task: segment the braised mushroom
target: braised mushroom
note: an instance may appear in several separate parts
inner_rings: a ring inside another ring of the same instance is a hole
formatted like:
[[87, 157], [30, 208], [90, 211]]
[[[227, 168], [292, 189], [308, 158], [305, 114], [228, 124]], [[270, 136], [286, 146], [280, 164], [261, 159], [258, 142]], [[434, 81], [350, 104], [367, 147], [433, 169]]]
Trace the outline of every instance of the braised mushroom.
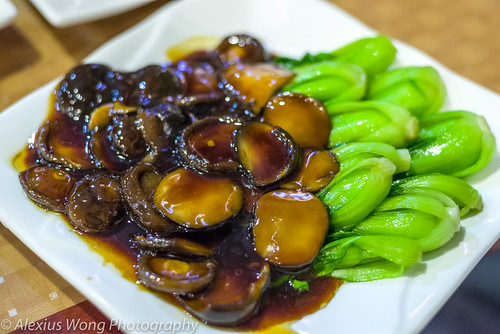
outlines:
[[301, 159], [300, 152], [292, 138], [284, 131], [279, 128], [266, 123], [256, 122], [252, 122], [238, 129], [235, 135], [235, 143], [239, 161], [252, 177], [253, 183], [257, 186], [263, 186], [284, 180], [295, 172], [300, 165]]
[[227, 270], [221, 269], [210, 288], [192, 298], [186, 298], [182, 299], [185, 306], [188, 311], [205, 322], [217, 325], [234, 325], [241, 321], [253, 313], [258, 306], [263, 292], [265, 291], [271, 279], [270, 268], [268, 264], [264, 262], [250, 262], [245, 269], [241, 271], [240, 275], [236, 274], [233, 270]]
[[305, 191], [316, 192], [322, 189], [328, 185], [339, 171], [340, 165], [332, 152], [328, 150], [310, 150], [305, 150], [302, 165], [298, 174], [290, 181], [282, 185], [283, 188], [300, 190]]
[[181, 95], [186, 91], [186, 80], [182, 73], [167, 66], [157, 65], [150, 65], [130, 74], [131, 79], [135, 86], [129, 99], [137, 104], [137, 105], [145, 107], [151, 107], [161, 103], [172, 102], [178, 100]]
[[178, 237], [165, 237], [154, 235], [135, 235], [133, 240], [136, 246], [143, 251], [148, 251], [161, 254], [163, 253], [187, 258], [204, 258], [211, 257], [213, 253], [212, 249], [193, 241]]
[[239, 96], [242, 101], [253, 104], [253, 110], [257, 115], [273, 95], [293, 79], [294, 75], [292, 72], [274, 65], [265, 63], [257, 63], [255, 64], [236, 64], [228, 67], [224, 70], [223, 75], [227, 89], [233, 94]]
[[303, 267], [311, 263], [316, 256], [324, 241], [329, 225], [329, 219], [327, 211], [322, 202], [317, 197], [310, 193], [285, 190], [277, 190], [265, 194], [258, 200], [255, 209], [255, 222], [253, 230], [256, 251], [268, 262], [285, 269], [294, 269]]
[[222, 91], [219, 86], [219, 82], [216, 71], [212, 65], [207, 62], [199, 61], [195, 59], [186, 59], [177, 62], [171, 66], [172, 69], [181, 73], [185, 78], [186, 90], [180, 102], [185, 105], [193, 105], [202, 102], [213, 101], [223, 97]]
[[239, 213], [243, 204], [243, 193], [241, 188], [234, 182], [228, 179], [218, 178], [210, 178], [199, 174], [190, 170], [181, 168], [172, 172], [164, 177], [157, 186], [153, 195], [153, 202], [156, 208], [164, 215], [179, 224], [187, 228], [198, 229], [216, 226]]
[[35, 145], [38, 155], [47, 162], [64, 166], [75, 170], [80, 169], [90, 169], [95, 168], [94, 162], [88, 153], [88, 144], [87, 135], [82, 126], [67, 119], [61, 119], [48, 121], [38, 129], [35, 139]]
[[136, 108], [126, 106], [120, 103], [102, 105], [95, 109], [91, 115], [88, 126], [91, 131], [90, 149], [97, 162], [100, 166], [113, 171], [123, 171], [133, 164], [139, 161], [147, 152], [148, 148], [146, 142], [140, 129], [140, 125], [136, 117]]
[[242, 124], [241, 120], [236, 119], [229, 117], [209, 117], [192, 124], [184, 130], [178, 140], [178, 146], [180, 155], [186, 164], [195, 169], [201, 172], [232, 172], [237, 170], [239, 165], [236, 158], [236, 153], [234, 147], [234, 138], [233, 134], [238, 127]]
[[237, 63], [252, 63], [263, 62], [265, 59], [265, 53], [262, 44], [256, 39], [246, 34], [235, 34], [227, 37], [220, 43], [216, 49], [216, 52], [221, 61], [225, 64], [230, 65]]
[[30, 199], [42, 207], [46, 209], [58, 212], [65, 212], [66, 208], [67, 198], [76, 180], [76, 178], [66, 171], [54, 167], [46, 166], [33, 166], [19, 174], [19, 179], [26, 194]]
[[290, 134], [297, 144], [302, 147], [319, 148], [326, 148], [331, 130], [331, 121], [326, 109], [321, 102], [305, 95], [287, 92], [273, 97], [267, 104], [263, 112], [263, 118], [265, 122], [278, 126]]
[[189, 120], [177, 105], [173, 104], [166, 104], [164, 103], [144, 110], [138, 113], [137, 117], [140, 128], [147, 143], [150, 151], [149, 161], [154, 160], [159, 153], [173, 150], [173, 144], [176, 137], [184, 127], [189, 124]]
[[141, 283], [150, 288], [158, 291], [170, 293], [194, 293], [200, 291], [211, 283], [215, 276], [215, 270], [216, 266], [214, 262], [210, 260], [196, 261], [186, 261], [168, 257], [154, 256], [148, 253], [144, 253], [139, 256], [137, 273]]
[[75, 67], [69, 71], [59, 84], [57, 88], [55, 105], [57, 110], [71, 119], [75, 121], [86, 121], [92, 110], [104, 103], [112, 102], [111, 90], [107, 89], [106, 81], [111, 70], [110, 68], [104, 65], [94, 64], [83, 64]]
[[97, 173], [87, 175], [75, 184], [68, 199], [68, 215], [70, 223], [77, 229], [84, 232], [99, 233], [107, 231], [121, 222], [125, 215], [126, 211], [125, 207], [121, 199], [121, 192], [119, 180], [110, 174], [105, 172], [95, 172]]
[[157, 173], [151, 164], [140, 163], [128, 169], [122, 178], [123, 195], [134, 217], [134, 221], [142, 228], [149, 232], [161, 232], [166, 233], [174, 231], [177, 226], [158, 213], [155, 209], [151, 200], [154, 189], [161, 179], [161, 175]]

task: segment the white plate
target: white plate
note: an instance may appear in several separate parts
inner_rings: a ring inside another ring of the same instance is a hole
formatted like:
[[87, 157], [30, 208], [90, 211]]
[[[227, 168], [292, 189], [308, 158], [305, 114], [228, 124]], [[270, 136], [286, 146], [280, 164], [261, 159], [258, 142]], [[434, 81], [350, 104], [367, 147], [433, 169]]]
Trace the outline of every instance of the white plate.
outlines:
[[[150, 63], [165, 62], [165, 50], [186, 38], [197, 35], [225, 35], [236, 32], [247, 32], [257, 37], [276, 52], [297, 57], [306, 51], [331, 50], [358, 38], [375, 35], [375, 32], [335, 7], [321, 0], [211, 0], [185, 0], [168, 4], [142, 23], [98, 49], [85, 61], [106, 63], [123, 70], [133, 70]], [[293, 324], [293, 328], [301, 333], [350, 333], [415, 333], [422, 329], [500, 235], [500, 207], [497, 202], [500, 195], [499, 153], [485, 170], [469, 180], [483, 195], [484, 208], [483, 212], [462, 221], [463, 229], [444, 249], [425, 255], [423, 263], [414, 267], [403, 277], [359, 284], [344, 284], [334, 298], [324, 309]], [[21, 189], [12, 162], [12, 157], [25, 146], [26, 140], [46, 116], [46, 106], [54, 81], [36, 91], [14, 105], [0, 115], [0, 185], [0, 220], [28, 246], [81, 292], [110, 318], [130, 322], [150, 322], [183, 321], [184, 313], [124, 279], [114, 268], [102, 264], [103, 260], [94, 252], [54, 214], [44, 212], [28, 200]], [[400, 42], [395, 42], [398, 49], [397, 65], [432, 65], [441, 73], [449, 92], [446, 108], [470, 110], [485, 116], [496, 136], [500, 139], [499, 95], [455, 74], [424, 54]], [[196, 333], [218, 333], [216, 329], [199, 324]]]
[[17, 10], [15, 6], [8, 0], [0, 0], [0, 29], [4, 28], [11, 24], [16, 16], [17, 14]]
[[86, 22], [100, 19], [111, 16], [116, 15], [151, 2], [155, 0], [29, 0], [53, 26], [61, 28]]

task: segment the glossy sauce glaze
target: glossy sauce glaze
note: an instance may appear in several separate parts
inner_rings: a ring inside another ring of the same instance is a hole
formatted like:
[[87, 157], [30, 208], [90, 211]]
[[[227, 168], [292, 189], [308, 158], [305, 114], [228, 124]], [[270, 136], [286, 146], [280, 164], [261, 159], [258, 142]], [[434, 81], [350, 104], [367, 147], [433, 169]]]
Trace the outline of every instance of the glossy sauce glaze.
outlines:
[[[302, 147], [285, 131], [270, 123], [262, 123], [260, 112], [265, 102], [275, 95], [293, 74], [264, 62], [268, 60], [259, 43], [245, 34], [227, 37], [220, 45], [217, 52], [197, 52], [169, 66], [152, 65], [133, 73], [121, 73], [101, 65], [81, 65], [70, 72], [54, 92], [48, 117], [25, 150], [15, 158], [14, 165], [21, 171], [20, 180], [29, 198], [42, 207], [60, 213], [83, 239], [121, 272], [122, 276], [143, 286], [210, 325], [246, 330], [258, 330], [299, 319], [323, 307], [334, 295], [342, 282], [336, 279], [316, 276], [310, 267], [314, 251], [302, 262], [291, 261], [286, 249], [294, 246], [293, 235], [281, 236], [287, 240], [281, 244], [281, 254], [270, 262], [256, 251], [254, 225], [258, 218], [258, 201], [265, 194], [287, 187], [283, 192], [300, 194], [296, 198], [316, 198], [313, 193], [328, 184], [338, 170], [338, 164], [330, 153], [316, 154], [321, 159], [310, 159], [314, 152], [327, 152], [320, 147]], [[319, 249], [326, 232], [325, 218], [320, 213], [314, 249]], [[308, 283], [308, 289], [294, 289], [291, 279]], [[313, 191], [304, 186], [305, 175], [309, 175]], [[239, 75], [241, 70], [243, 82], [233, 82]], [[75, 93], [75, 86], [88, 88]], [[280, 265], [284, 258], [293, 265]], [[320, 172], [306, 171], [309, 165]], [[57, 190], [47, 188], [47, 184], [56, 185]], [[310, 97], [299, 102], [311, 104]], [[246, 71], [245, 59], [252, 64]], [[206, 199], [197, 205], [196, 198]], [[307, 202], [302, 210], [308, 211]]]

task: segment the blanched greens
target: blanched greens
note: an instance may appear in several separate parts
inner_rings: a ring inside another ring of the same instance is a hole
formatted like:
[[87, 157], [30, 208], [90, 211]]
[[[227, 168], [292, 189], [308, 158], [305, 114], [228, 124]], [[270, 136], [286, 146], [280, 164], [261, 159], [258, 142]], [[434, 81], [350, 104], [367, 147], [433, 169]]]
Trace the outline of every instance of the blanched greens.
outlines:
[[368, 94], [366, 98], [370, 100], [384, 101], [404, 107], [413, 115], [418, 117], [422, 115], [434, 113], [442, 107], [444, 103], [446, 95], [446, 90], [443, 82], [438, 72], [432, 67], [427, 66], [425, 67], [407, 67], [399, 68], [383, 73], [379, 76], [370, 82]]
[[460, 218], [482, 209], [481, 194], [461, 178], [482, 170], [491, 160], [496, 150], [495, 140], [484, 118], [469, 111], [453, 111], [439, 112], [445, 103], [446, 89], [440, 74], [430, 66], [415, 66], [390, 69], [397, 51], [388, 38], [381, 36], [361, 39], [331, 52], [307, 54], [302, 59], [276, 58], [276, 63], [292, 70], [297, 76], [284, 90], [311, 95], [324, 103], [332, 122], [328, 146], [340, 162], [340, 171], [330, 183], [317, 194], [329, 211], [330, 229], [323, 246], [313, 264], [316, 273], [355, 282], [402, 276], [406, 268], [419, 262], [423, 253], [435, 250], [449, 242], [460, 228]]
[[[328, 242], [321, 250], [314, 263], [314, 268], [319, 275], [331, 275], [336, 276], [342, 273], [342, 278], [351, 281], [362, 281], [399, 276], [404, 272], [404, 268], [419, 262], [421, 253], [434, 250], [446, 244], [460, 228], [460, 217], [472, 210], [481, 209], [481, 198], [478, 192], [463, 180], [456, 177], [439, 174], [431, 174], [406, 178], [394, 181], [388, 196], [364, 219], [349, 228], [349, 231], [338, 229], [327, 237]], [[376, 276], [368, 275], [376, 267]], [[371, 265], [367, 265], [371, 262], [378, 263]]]
[[344, 64], [332, 61], [322, 62], [304, 65], [292, 69], [296, 75], [292, 82], [282, 90], [308, 95], [322, 102], [336, 103], [346, 101], [353, 101], [360, 100], [365, 95], [366, 87], [366, 76], [363, 70], [359, 66], [352, 64]]
[[276, 58], [275, 62], [280, 65], [292, 69], [299, 66], [327, 61], [334, 61], [346, 64], [354, 64], [362, 68], [366, 73], [370, 74], [378, 73], [386, 70], [394, 61], [396, 53], [396, 49], [390, 40], [384, 36], [371, 37], [360, 39], [331, 52], [325, 53], [312, 54], [308, 53], [300, 59], [295, 59], [284, 57]]
[[418, 138], [408, 147], [412, 157], [410, 171], [413, 175], [432, 172], [439, 172], [461, 177], [470, 175], [484, 168], [490, 161], [494, 154], [496, 146], [495, 139], [483, 117], [467, 111], [448, 111], [421, 117], [420, 122], [421, 129]]
[[339, 104], [325, 104], [327, 110], [330, 115], [333, 126], [329, 139], [329, 147], [335, 147], [344, 143], [357, 142], [383, 142], [399, 148], [405, 146], [411, 141], [415, 139], [418, 133], [418, 121], [405, 109], [399, 106], [383, 102], [373, 101], [361, 101], [359, 102], [347, 102]]

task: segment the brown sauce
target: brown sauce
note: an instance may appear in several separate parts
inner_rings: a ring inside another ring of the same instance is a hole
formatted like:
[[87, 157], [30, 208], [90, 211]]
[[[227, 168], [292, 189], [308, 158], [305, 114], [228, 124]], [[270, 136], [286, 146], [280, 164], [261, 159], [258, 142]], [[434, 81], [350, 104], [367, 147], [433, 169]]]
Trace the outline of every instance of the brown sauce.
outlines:
[[[248, 269], [248, 263], [261, 263], [265, 261], [255, 252], [251, 230], [252, 223], [251, 214], [256, 200], [265, 192], [269, 191], [272, 187], [253, 188], [248, 178], [229, 173], [226, 177], [236, 181], [244, 191], [245, 205], [240, 214], [227, 220], [222, 227], [202, 232], [190, 232], [188, 238], [212, 249], [218, 265], [218, 275], [225, 275], [236, 289], [248, 283], [254, 273]], [[315, 276], [311, 268], [303, 268], [293, 273], [295, 278], [308, 282], [310, 290], [304, 291], [295, 290], [290, 284], [273, 285], [279, 277], [289, 273], [272, 267], [271, 276], [271, 284], [264, 292], [254, 313], [236, 324], [230, 326], [231, 329], [256, 331], [297, 320], [322, 308], [331, 300], [342, 283], [339, 279]], [[125, 279], [138, 284], [141, 289], [148, 289], [139, 283], [136, 274], [136, 265], [139, 251], [131, 241], [134, 235], [147, 233], [134, 222], [134, 218], [128, 213], [121, 223], [108, 232], [98, 235], [82, 233], [75, 230], [92, 250], [100, 254], [105, 264], [112, 264]], [[57, 140], [64, 143], [64, 152], [70, 151], [72, 159], [76, 161], [87, 161], [86, 148], [86, 135], [71, 136], [71, 131], [61, 131], [58, 135], [64, 137]], [[40, 157], [33, 143], [29, 143], [25, 149], [17, 154], [13, 161], [15, 168], [20, 171], [39, 164], [49, 164]], [[183, 164], [173, 152], [160, 151], [154, 165], [161, 174], [179, 167]], [[176, 295], [149, 290], [173, 305], [183, 308], [182, 297]], [[52, 107], [46, 120], [62, 120], [67, 119], [56, 108]], [[124, 159], [113, 157], [114, 152], [109, 152], [109, 159], [119, 159], [116, 162], [119, 167], [114, 173], [119, 176], [123, 173], [122, 165]], [[285, 325], [269, 332], [288, 332]], [[76, 178], [84, 176], [82, 172], [71, 171]], [[54, 106], [54, 96], [51, 96], [51, 107]], [[62, 215], [67, 221], [68, 216]], [[69, 226], [74, 227], [68, 222]]]

